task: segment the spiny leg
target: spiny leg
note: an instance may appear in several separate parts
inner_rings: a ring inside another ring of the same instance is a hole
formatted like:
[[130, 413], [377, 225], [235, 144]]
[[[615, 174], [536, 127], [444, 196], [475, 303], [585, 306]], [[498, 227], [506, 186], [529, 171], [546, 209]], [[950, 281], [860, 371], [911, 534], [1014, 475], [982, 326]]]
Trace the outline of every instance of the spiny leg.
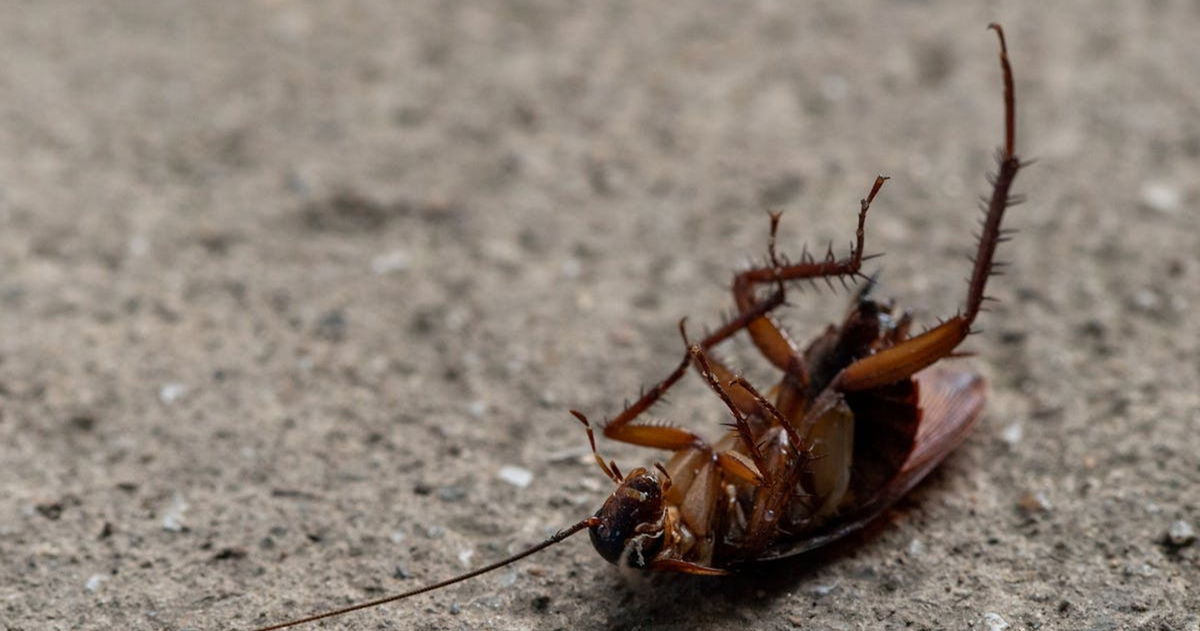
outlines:
[[695, 364], [709, 386], [727, 406], [735, 420], [734, 427], [738, 434], [760, 476], [768, 486], [771, 482], [770, 473], [765, 459], [759, 448], [747, 417], [732, 400], [728, 392], [712, 373], [704, 351], [699, 345], [691, 345], [689, 350]]
[[[710, 371], [720, 384], [730, 384], [740, 377], [732, 370], [719, 358], [710, 351], [706, 351], [705, 356]], [[727, 393], [734, 404], [744, 415], [749, 416], [760, 412], [760, 408], [753, 396], [741, 389], [728, 389]], [[698, 373], [701, 367], [696, 366]]]
[[804, 443], [794, 427], [778, 409], [771, 403], [750, 383], [741, 376], [732, 378], [728, 383], [746, 392], [752, 400], [754, 400], [758, 409], [762, 410], [765, 416], [769, 416], [775, 423], [782, 427], [788, 437], [789, 441], [795, 450], [800, 451], [804, 450]]
[[681, 322], [681, 333], [693, 359], [693, 364], [709, 386], [714, 390], [739, 421], [737, 427], [739, 434], [753, 452], [758, 450], [749, 438], [751, 433], [745, 418], [758, 413], [783, 427], [793, 445], [799, 450], [801, 443], [799, 435], [774, 404], [770, 403], [749, 381], [733, 372], [720, 361], [698, 346], [691, 345]]
[[1000, 58], [1003, 76], [1005, 109], [1005, 142], [997, 157], [1000, 168], [992, 180], [993, 189], [982, 224], [964, 311], [928, 331], [899, 343], [890, 348], [857, 361], [846, 368], [837, 379], [836, 387], [844, 392], [874, 388], [907, 378], [944, 357], [950, 356], [970, 332], [970, 328], [988, 297], [984, 295], [987, 279], [997, 273], [994, 258], [997, 246], [1008, 239], [1010, 232], [1000, 228], [1005, 210], [1018, 201], [1010, 195], [1011, 187], [1022, 164], [1015, 154], [1015, 102], [1012, 73], [1003, 32], [999, 25], [992, 24], [988, 27], [996, 31], [1000, 44]]
[[[771, 282], [780, 283], [786, 281], [825, 278], [828, 282], [830, 278], [859, 274], [864, 257], [865, 220], [868, 209], [887, 177], [877, 176], [869, 195], [861, 201], [856, 232], [856, 239], [850, 254], [842, 259], [835, 259], [831, 249], [823, 260], [817, 261], [805, 252], [800, 263], [782, 265], [775, 256], [774, 244], [779, 220], [779, 214], [772, 214], [769, 246], [771, 266], [746, 270], [736, 275], [732, 288], [738, 311], [747, 312], [756, 304], [755, 288], [759, 284]], [[797, 382], [800, 387], [807, 386], [809, 379], [803, 360], [803, 356], [797, 346], [769, 316], [765, 315], [746, 326], [747, 330], [756, 346], [771, 363]]]
[[[648, 447], [675, 450], [704, 443], [701, 439], [693, 433], [675, 427], [655, 425], [633, 424], [632, 421], [651, 407], [685, 374], [691, 359], [690, 350], [673, 371], [665, 378], [647, 391], [604, 426], [603, 434], [610, 439]], [[754, 321], [762, 317], [784, 302], [784, 294], [781, 287], [766, 300], [756, 304], [707, 335], [699, 344], [700, 348], [708, 349], [727, 339]], [[681, 331], [686, 320], [681, 320], [680, 325]], [[577, 416], [581, 416], [578, 412], [572, 411]]]

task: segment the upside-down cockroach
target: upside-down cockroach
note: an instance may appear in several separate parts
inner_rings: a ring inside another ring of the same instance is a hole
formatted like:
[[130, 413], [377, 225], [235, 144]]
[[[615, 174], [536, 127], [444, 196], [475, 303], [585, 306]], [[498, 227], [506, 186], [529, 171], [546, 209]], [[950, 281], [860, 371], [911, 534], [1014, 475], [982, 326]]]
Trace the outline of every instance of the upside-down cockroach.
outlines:
[[[886, 179], [879, 176], [860, 206], [855, 242], [846, 258], [803, 256], [795, 263], [776, 254], [775, 237], [780, 215], [771, 214], [767, 264], [737, 273], [732, 285], [738, 315], [699, 341], [689, 342], [683, 322], [679, 324], [688, 351], [673, 372], [608, 422], [601, 432], [610, 439], [673, 452], [667, 463], [622, 473], [598, 455], [591, 426], [583, 413], [571, 411], [584, 424], [596, 463], [617, 487], [596, 513], [518, 554], [459, 576], [398, 595], [258, 629], [271, 631], [404, 599], [495, 570], [555, 544], [586, 528], [598, 553], [611, 563], [643, 569], [701, 575], [725, 575], [751, 562], [786, 557], [813, 550], [864, 526], [918, 483], [961, 442], [984, 408], [983, 378], [963, 369], [934, 365], [954, 355], [984, 305], [986, 280], [996, 272], [995, 251], [1009, 232], [1000, 227], [1005, 210], [1016, 201], [1009, 191], [1022, 164], [1015, 154], [1015, 105], [1012, 73], [1002, 27], [991, 24], [999, 39], [1005, 112], [1005, 135], [984, 216], [963, 311], [921, 334], [910, 335], [911, 315], [870, 296], [871, 280], [856, 295], [842, 324], [828, 328], [801, 351], [777, 324], [771, 312], [783, 303], [786, 283], [800, 280], [862, 278], [865, 215]], [[680, 427], [635, 421], [692, 367], [729, 409], [732, 429], [714, 444]], [[763, 356], [783, 374], [769, 398], [710, 354], [712, 348], [744, 329]], [[766, 297], [759, 287], [774, 288]]]

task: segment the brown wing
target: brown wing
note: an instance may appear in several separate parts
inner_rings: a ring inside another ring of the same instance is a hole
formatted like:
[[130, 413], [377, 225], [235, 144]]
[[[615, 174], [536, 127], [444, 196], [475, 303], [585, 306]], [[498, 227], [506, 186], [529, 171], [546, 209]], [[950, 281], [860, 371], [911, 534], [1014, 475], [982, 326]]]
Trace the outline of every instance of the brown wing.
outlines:
[[986, 385], [982, 377], [973, 372], [934, 367], [925, 370], [916, 376], [919, 386], [922, 416], [913, 450], [904, 467], [893, 482], [898, 497], [906, 493], [924, 477], [964, 440], [984, 409]]
[[920, 410], [911, 450], [897, 473], [863, 504], [816, 531], [792, 540], [777, 542], [760, 560], [776, 559], [798, 555], [826, 545], [863, 527], [908, 492], [962, 442], [983, 410], [985, 395], [985, 384], [981, 376], [971, 372], [934, 366], [915, 375]]

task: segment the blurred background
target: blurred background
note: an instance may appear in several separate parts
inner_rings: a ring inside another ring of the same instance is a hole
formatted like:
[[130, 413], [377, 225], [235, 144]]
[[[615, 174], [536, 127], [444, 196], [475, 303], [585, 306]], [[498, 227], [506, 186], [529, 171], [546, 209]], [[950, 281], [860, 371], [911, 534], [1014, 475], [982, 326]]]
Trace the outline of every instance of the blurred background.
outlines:
[[[991, 20], [1005, 24], [1017, 82], [1018, 154], [1036, 160], [1015, 186], [1029, 198], [1007, 221], [1022, 232], [1000, 252], [1012, 267], [988, 291], [1000, 299], [967, 345], [991, 389], [987, 414], [965, 445], [872, 531], [830, 552], [727, 581], [623, 577], [578, 538], [510, 568], [442, 592], [329, 623], [327, 629], [1199, 629], [1200, 495], [1200, 218], [1200, 5], [1193, 1], [968, 3], [932, 0], [662, 4], [623, 2], [124, 2], [12, 1], [0, 17], [0, 552], [0, 619], [8, 629], [240, 629], [414, 587], [489, 562], [593, 511], [608, 493], [569, 406], [602, 420], [675, 365], [683, 349], [674, 324], [717, 325], [728, 310], [731, 272], [765, 252], [768, 209], [785, 210], [780, 249], [848, 247], [859, 202], [878, 172], [891, 176], [869, 218], [867, 242], [883, 287], [930, 324], [963, 301], [978, 196], [1002, 135], [1001, 81]], [[655, 415], [715, 435], [725, 418], [720, 403], [693, 378]], [[842, 313], [845, 291], [795, 289], [784, 321], [804, 341]], [[601, 451], [627, 469], [665, 455], [601, 441]], [[727, 351], [764, 388], [772, 375], [745, 347]]]

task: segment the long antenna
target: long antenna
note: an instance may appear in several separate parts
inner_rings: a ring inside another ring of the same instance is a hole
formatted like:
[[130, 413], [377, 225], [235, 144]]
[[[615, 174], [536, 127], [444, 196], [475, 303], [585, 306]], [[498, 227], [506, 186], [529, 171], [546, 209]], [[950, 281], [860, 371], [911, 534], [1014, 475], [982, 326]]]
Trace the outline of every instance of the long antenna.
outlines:
[[600, 521], [598, 517], [590, 517], [569, 527], [559, 531], [544, 541], [505, 559], [452, 578], [403, 593], [339, 609], [256, 629], [254, 631], [274, 631], [341, 615], [355, 611], [370, 608], [397, 601], [445, 587], [492, 571], [510, 564], [558, 543], [583, 529], [598, 525]]

